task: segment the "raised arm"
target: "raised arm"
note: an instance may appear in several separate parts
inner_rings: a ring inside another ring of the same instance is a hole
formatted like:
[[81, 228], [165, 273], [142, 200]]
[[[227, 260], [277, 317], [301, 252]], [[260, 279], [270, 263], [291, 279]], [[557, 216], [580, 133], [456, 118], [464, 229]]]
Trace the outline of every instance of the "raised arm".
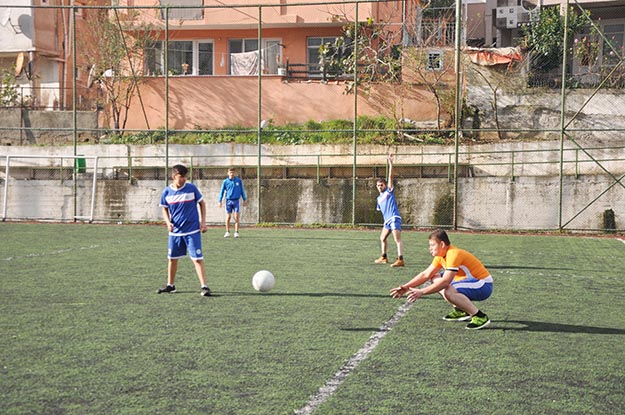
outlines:
[[388, 172], [387, 187], [390, 189], [394, 188], [393, 187], [393, 163], [394, 157], [393, 153], [390, 153], [388, 157], [389, 170]]

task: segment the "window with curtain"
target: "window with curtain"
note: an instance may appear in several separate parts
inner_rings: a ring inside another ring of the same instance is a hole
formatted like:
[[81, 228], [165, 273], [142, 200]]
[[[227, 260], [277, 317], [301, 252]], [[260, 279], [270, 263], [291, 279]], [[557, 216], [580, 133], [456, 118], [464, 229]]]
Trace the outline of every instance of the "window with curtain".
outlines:
[[[160, 6], [187, 6], [184, 8], [170, 8], [167, 16], [169, 20], [199, 20], [203, 19], [203, 0], [160, 0]], [[161, 17], [163, 21], [166, 17], [166, 9], [160, 9]]]
[[[167, 53], [168, 75], [213, 75], [214, 56], [213, 49], [213, 43], [209, 41], [192, 41], [170, 41]], [[152, 47], [146, 50], [146, 54], [145, 70], [147, 75], [163, 75], [165, 72], [165, 44], [161, 41], [156, 41]]]

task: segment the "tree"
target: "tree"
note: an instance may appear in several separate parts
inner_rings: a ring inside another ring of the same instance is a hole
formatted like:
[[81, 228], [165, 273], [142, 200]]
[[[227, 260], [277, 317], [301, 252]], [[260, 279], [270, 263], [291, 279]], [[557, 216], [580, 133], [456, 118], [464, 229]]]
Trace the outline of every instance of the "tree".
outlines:
[[14, 68], [8, 69], [3, 68], [0, 72], [0, 107], [14, 107], [19, 105], [20, 101], [20, 96], [18, 91], [16, 77], [14, 73], [15, 72]]
[[156, 36], [152, 26], [139, 18], [138, 12], [131, 10], [121, 13], [116, 9], [110, 11], [106, 9], [91, 9], [85, 9], [85, 23], [89, 29], [80, 35], [78, 42], [78, 51], [93, 76], [92, 81], [104, 90], [106, 97], [106, 115], [116, 133], [123, 135], [131, 103], [137, 93], [144, 74], [142, 64], [146, 47], [154, 43]]
[[[564, 17], [560, 15], [559, 5], [554, 7], [545, 7], [541, 9], [537, 19], [522, 27], [521, 32], [523, 36], [521, 42], [521, 46], [530, 52], [531, 56], [530, 65], [532, 71], [540, 73], [546, 73], [560, 66], [562, 59], [562, 55], [564, 48], [564, 40], [565, 26]], [[569, 40], [570, 45], [576, 33], [580, 33], [584, 26], [590, 22], [590, 11], [577, 12], [570, 6], [567, 33]]]
[[[437, 129], [443, 128], [443, 119], [446, 114], [453, 114], [454, 98], [454, 91], [449, 88], [449, 77], [453, 69], [453, 59], [445, 59], [445, 51], [440, 49], [449, 46], [455, 25], [455, 3], [451, 0], [433, 0], [419, 5], [412, 26], [407, 21], [401, 31], [388, 22], [375, 22], [370, 18], [358, 25], [350, 21], [343, 26], [343, 34], [333, 43], [320, 46], [321, 66], [346, 74], [353, 74], [355, 66], [358, 66], [357, 84], [368, 90], [372, 84], [384, 82], [394, 84], [402, 80], [401, 89], [425, 87], [435, 97], [437, 113]], [[354, 89], [354, 80], [347, 82], [346, 93], [352, 93]], [[334, 16], [333, 20], [347, 20], [341, 16]], [[396, 117], [399, 128], [402, 117]], [[438, 48], [437, 53], [431, 53], [433, 48]], [[358, 55], [354, 54], [357, 46]]]
[[[388, 30], [388, 25], [384, 23], [376, 23], [370, 17], [363, 23], [346, 22], [342, 29], [342, 36], [336, 38], [334, 44], [325, 44], [320, 46], [320, 65], [323, 72], [329, 71], [346, 75], [353, 74], [356, 70], [358, 84], [367, 87], [372, 82], [397, 81], [400, 75], [401, 63], [401, 44], [398, 31]], [[346, 92], [351, 94], [355, 85], [353, 79], [347, 83]], [[334, 21], [346, 21], [345, 17], [336, 15], [332, 17]]]

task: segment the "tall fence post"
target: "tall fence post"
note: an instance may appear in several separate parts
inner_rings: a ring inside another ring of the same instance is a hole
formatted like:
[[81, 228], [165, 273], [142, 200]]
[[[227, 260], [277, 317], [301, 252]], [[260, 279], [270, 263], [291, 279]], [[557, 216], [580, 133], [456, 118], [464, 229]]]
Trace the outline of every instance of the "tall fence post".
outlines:
[[257, 159], [257, 187], [258, 191], [257, 204], [257, 224], [261, 222], [262, 217], [261, 212], [262, 203], [261, 198], [261, 182], [262, 160], [262, 130], [261, 126], [262, 120], [262, 65], [263, 61], [262, 42], [262, 6], [258, 5], [258, 44], [259, 56], [257, 69], [258, 73], [258, 88], [257, 129], [257, 152], [258, 150]]
[[566, 134], [566, 122], [565, 118], [566, 112], [566, 74], [567, 60], [568, 40], [569, 14], [569, 0], [566, 0], [565, 5], [564, 25], [563, 44], [561, 86], [561, 105], [560, 128], [560, 154], [559, 177], [559, 193], [558, 216], [558, 229], [562, 231], [563, 211], [563, 187], [564, 165], [564, 142]]
[[461, 22], [462, 14], [462, 1], [456, 1], [455, 30], [455, 91], [456, 95], [455, 108], [454, 143], [454, 173], [453, 178], [454, 182], [453, 187], [453, 212], [452, 225], [453, 229], [457, 229], [458, 184], [459, 168], [458, 170], [459, 154], [459, 138], [461, 125], [462, 109], [461, 82], [460, 72], [461, 68], [460, 52], [462, 45], [462, 26]]
[[165, 94], [165, 187], [168, 183], [169, 159], [169, 67], [168, 69], [169, 63], [168, 59], [169, 51], [169, 7], [165, 6], [165, 34], [164, 57]]
[[356, 0], [355, 17], [354, 42], [354, 54], [355, 58], [354, 71], [354, 107], [353, 130], [353, 157], [352, 190], [352, 217], [351, 224], [355, 226], [356, 220], [356, 206], [357, 184], [357, 145], [358, 127], [357, 123], [358, 119], [358, 58], [359, 49], [358, 51], [359, 9], [359, 2]]

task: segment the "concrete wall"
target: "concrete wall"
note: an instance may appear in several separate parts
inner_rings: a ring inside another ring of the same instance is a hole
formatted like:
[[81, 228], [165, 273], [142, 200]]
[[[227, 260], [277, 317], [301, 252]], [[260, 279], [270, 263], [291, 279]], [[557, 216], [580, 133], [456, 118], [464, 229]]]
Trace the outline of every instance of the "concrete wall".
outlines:
[[[0, 108], [0, 125], [3, 129], [0, 133], [0, 145], [27, 145], [31, 144], [44, 145], [64, 145], [73, 143], [73, 113], [69, 111], [44, 111], [14, 108]], [[94, 142], [98, 131], [97, 112], [91, 112], [79, 111], [77, 115], [77, 129], [87, 131], [78, 131], [78, 142]], [[28, 130], [19, 130], [24, 127]]]
[[[499, 177], [461, 178], [458, 185], [459, 194], [458, 227], [470, 229], [551, 230], [559, 228], [559, 179], [555, 177], [524, 177], [513, 181]], [[261, 181], [261, 209], [260, 222], [312, 224], [351, 223], [352, 208], [351, 203], [352, 181], [347, 179], [316, 180], [290, 179], [272, 179]], [[624, 188], [617, 186], [613, 187], [595, 203], [588, 204], [615, 182], [606, 176], [587, 176], [576, 178], [566, 176], [563, 182], [563, 201], [562, 224], [568, 230], [599, 230], [603, 228], [603, 212], [608, 209], [614, 210], [618, 229], [623, 229], [625, 218]], [[101, 180], [97, 186], [94, 217], [96, 221], [123, 221], [138, 222], [163, 220], [158, 205], [164, 181], [146, 180], [133, 183], [124, 180], [110, 181]], [[10, 184], [6, 218], [59, 219], [71, 220], [74, 210], [73, 181], [36, 180]], [[423, 227], [438, 225], [435, 216], [442, 199], [453, 195], [453, 187], [446, 179], [398, 179], [396, 186], [397, 195], [405, 225]], [[374, 179], [357, 180], [356, 223], [381, 223], [381, 214], [374, 209], [377, 192]], [[217, 225], [223, 222], [225, 212], [218, 207], [217, 200], [221, 180], [197, 180], [197, 184], [203, 193], [208, 205], [207, 221]], [[245, 185], [249, 200], [248, 206], [242, 209], [242, 223], [256, 223], [259, 216], [259, 190], [255, 180], [246, 180]], [[79, 181], [77, 201], [77, 216], [88, 216], [91, 200], [90, 181]]]
[[[472, 229], [557, 229], [561, 224], [566, 229], [598, 230], [603, 228], [603, 214], [608, 208], [615, 211], [617, 227], [625, 229], [625, 186], [615, 181], [625, 173], [625, 147], [589, 149], [597, 161], [578, 164], [577, 168], [565, 167], [561, 187], [558, 163], [547, 163], [558, 157], [559, 142], [535, 143], [502, 143], [464, 148], [462, 160], [470, 162], [475, 172], [474, 176], [458, 178], [458, 227]], [[93, 160], [87, 160], [87, 172], [78, 175], [77, 195], [74, 199], [71, 175], [72, 159], [64, 179], [42, 180], [35, 176], [18, 178], [13, 172], [18, 170], [17, 165], [27, 163], [33, 170], [59, 174], [58, 157], [71, 155], [71, 148], [1, 147], [0, 162], [3, 166], [8, 155], [12, 157], [5, 212], [4, 192], [0, 192], [0, 211], [9, 219], [38, 219], [73, 220], [75, 199], [77, 216], [89, 216]], [[349, 176], [300, 179], [261, 175], [262, 179], [245, 178], [245, 187], [251, 203], [243, 210], [242, 219], [244, 223], [270, 222], [311, 224], [320, 223], [351, 223], [353, 183]], [[158, 180], [120, 177], [116, 180], [102, 173], [127, 164], [129, 155], [139, 157], [142, 167], [157, 166], [164, 172], [163, 147], [81, 146], [77, 150], [88, 155], [100, 154], [94, 216], [95, 221], [162, 221], [159, 199], [167, 180], [164, 173]], [[396, 191], [405, 225], [427, 227], [440, 224], [435, 217], [451, 217], [451, 211], [443, 211], [453, 192], [453, 184], [445, 177], [417, 177], [400, 174], [412, 167], [439, 163], [444, 169], [454, 148], [442, 146], [397, 147]], [[206, 156], [205, 164], [223, 169], [223, 175], [194, 180], [205, 196], [208, 206], [207, 221], [216, 224], [222, 223], [225, 213], [218, 207], [217, 196], [228, 165], [234, 165], [255, 172], [255, 146], [221, 145], [217, 146], [171, 146], [169, 164], [196, 162]], [[318, 160], [325, 166], [337, 166], [349, 172], [353, 161], [351, 146], [277, 146], [263, 148], [263, 166], [286, 166], [297, 170]], [[375, 176], [365, 174], [356, 179], [355, 222], [368, 224], [381, 222], [381, 214], [375, 210]], [[358, 150], [359, 171], [376, 171], [383, 175], [388, 147], [364, 146]], [[530, 164], [513, 166], [509, 161], [512, 150], [519, 151], [515, 163], [526, 162]], [[5, 177], [0, 168], [0, 189], [4, 191]], [[25, 153], [42, 158], [16, 158]], [[376, 169], [365, 170], [366, 165], [376, 165]]]
[[[169, 79], [169, 127], [177, 129], [207, 129], [240, 126], [255, 128], [258, 123], [258, 78], [251, 76], [220, 76], [204, 77], [186, 76]], [[288, 123], [303, 123], [310, 120], [320, 121], [324, 120], [353, 119], [354, 111], [354, 94], [345, 94], [346, 82], [297, 81], [287, 82], [277, 76], [268, 76], [262, 80], [262, 118], [273, 121], [274, 125], [284, 125]], [[359, 92], [358, 105], [358, 115], [378, 116], [383, 115], [393, 118], [407, 118], [417, 121], [430, 121], [436, 119], [436, 109], [434, 96], [423, 86], [383, 84], [374, 86], [369, 90]], [[145, 116], [139, 100], [133, 99], [126, 128], [133, 129], [156, 129], [165, 127], [165, 80], [161, 78], [146, 78], [140, 87]]]

